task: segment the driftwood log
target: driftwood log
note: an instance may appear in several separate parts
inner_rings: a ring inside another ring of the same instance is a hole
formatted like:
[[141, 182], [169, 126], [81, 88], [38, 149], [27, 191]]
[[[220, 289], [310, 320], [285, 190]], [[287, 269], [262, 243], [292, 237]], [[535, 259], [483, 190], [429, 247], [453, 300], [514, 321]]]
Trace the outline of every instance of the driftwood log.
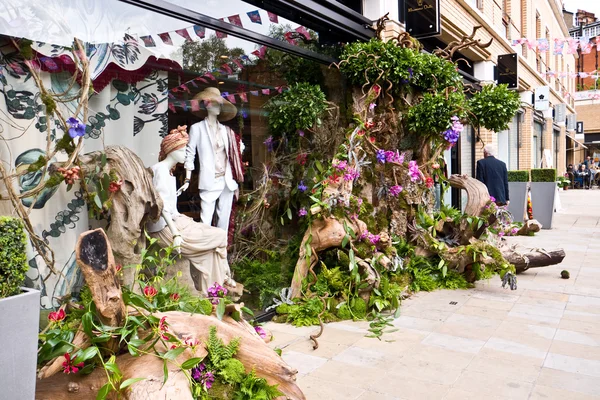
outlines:
[[559, 264], [566, 256], [564, 249], [559, 249], [550, 251], [546, 251], [542, 249], [527, 249], [520, 253], [517, 249], [512, 249], [511, 251], [503, 250], [503, 254], [507, 261], [514, 265], [517, 273], [523, 272], [531, 268], [536, 268]]
[[[214, 314], [210, 316], [173, 311], [153, 314], [158, 318], [166, 317], [169, 333], [181, 338], [196, 339], [201, 343], [206, 341], [211, 326], [215, 326], [219, 337], [228, 342], [237, 337], [241, 338], [239, 350], [235, 357], [244, 365], [247, 373], [254, 369], [257, 375], [264, 378], [272, 385], [278, 385], [279, 390], [289, 399], [306, 399], [295, 382], [297, 371], [289, 366], [263, 341], [250, 324], [243, 320], [236, 321], [231, 315], [240, 311], [240, 305], [229, 305], [226, 310], [225, 315], [221, 321]], [[111, 247], [106, 234], [99, 229], [85, 232], [79, 238], [76, 251], [78, 264], [82, 270], [88, 284], [101, 321], [107, 325], [120, 326], [126, 314], [119, 283], [116, 277], [116, 270]], [[200, 346], [193, 355], [188, 348], [177, 358], [177, 362], [169, 364], [169, 377], [164, 385], [163, 360], [151, 354], [134, 357], [128, 353], [126, 347], [122, 349], [116, 348], [117, 357], [116, 362], [123, 374], [123, 380], [131, 378], [147, 378], [134, 384], [122, 394], [120, 398], [135, 400], [157, 399], [186, 400], [193, 398], [187, 377], [181, 371], [179, 365], [191, 357], [203, 357], [207, 352]], [[107, 383], [106, 372], [101, 368], [96, 368], [90, 375], [72, 374], [57, 374], [64, 359], [58, 358], [47, 364], [53, 366], [53, 373], [39, 374], [45, 379], [38, 379], [36, 387], [36, 400], [94, 399], [99, 389]], [[156, 351], [163, 352], [168, 350], [159, 342], [155, 347]], [[83, 348], [90, 346], [88, 341], [81, 344]], [[139, 331], [140, 338], [149, 332]]]
[[[143, 233], [144, 223], [149, 220], [156, 221], [160, 216], [163, 205], [162, 200], [154, 188], [152, 172], [148, 169], [137, 155], [126, 147], [118, 146], [108, 146], [105, 151], [107, 162], [101, 173], [109, 173], [113, 170], [123, 182], [121, 189], [113, 195], [110, 213], [110, 223], [106, 229], [106, 233], [113, 247], [114, 255], [118, 264], [125, 266], [139, 264], [141, 258], [138, 250]], [[91, 152], [80, 157], [84, 173], [95, 173], [96, 167], [101, 167], [102, 152]], [[132, 284], [135, 271], [135, 268], [123, 268], [124, 282], [127, 286]]]

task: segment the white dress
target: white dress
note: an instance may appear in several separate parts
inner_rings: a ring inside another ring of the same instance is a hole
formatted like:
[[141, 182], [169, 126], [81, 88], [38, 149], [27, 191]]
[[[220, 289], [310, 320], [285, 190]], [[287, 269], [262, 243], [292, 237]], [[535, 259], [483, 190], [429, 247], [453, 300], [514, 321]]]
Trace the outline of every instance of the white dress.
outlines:
[[[164, 204], [163, 211], [171, 216], [183, 240], [181, 248], [181, 255], [190, 261], [192, 266], [200, 273], [195, 275], [199, 275], [195, 281], [196, 289], [205, 294], [208, 288], [215, 283], [223, 285], [226, 277], [231, 275], [227, 259], [227, 232], [219, 228], [196, 222], [191, 218], [177, 212], [176, 180], [163, 164], [159, 163], [151, 167], [154, 174], [153, 182]], [[148, 223], [146, 228], [151, 236], [158, 239], [161, 246], [166, 247], [173, 244], [173, 235], [162, 216], [157, 223]]]

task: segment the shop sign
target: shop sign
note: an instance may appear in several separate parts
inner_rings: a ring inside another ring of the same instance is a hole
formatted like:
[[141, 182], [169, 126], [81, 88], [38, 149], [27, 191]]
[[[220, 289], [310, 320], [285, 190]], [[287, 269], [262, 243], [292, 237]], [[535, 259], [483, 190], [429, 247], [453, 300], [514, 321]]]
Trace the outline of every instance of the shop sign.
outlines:
[[566, 118], [566, 129], [572, 131], [576, 129], [576, 118], [577, 118], [576, 114], [568, 114]]
[[413, 37], [418, 39], [441, 35], [440, 6], [440, 0], [405, 0], [406, 31]]
[[497, 66], [498, 70], [498, 84], [507, 84], [509, 89], [517, 89], [518, 85], [518, 57], [516, 53], [511, 53], [498, 56]]
[[549, 109], [550, 103], [550, 90], [549, 86], [542, 86], [535, 89], [535, 95], [534, 93], [535, 102], [535, 110], [541, 111], [545, 111]]
[[577, 121], [576, 126], [576, 134], [584, 134], [584, 122], [582, 121]]

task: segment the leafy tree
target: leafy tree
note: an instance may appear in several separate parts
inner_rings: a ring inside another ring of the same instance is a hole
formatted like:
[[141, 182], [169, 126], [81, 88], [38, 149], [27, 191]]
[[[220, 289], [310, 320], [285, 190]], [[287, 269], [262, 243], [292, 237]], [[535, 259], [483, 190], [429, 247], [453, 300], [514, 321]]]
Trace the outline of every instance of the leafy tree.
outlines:
[[[229, 60], [240, 57], [244, 54], [244, 49], [237, 47], [229, 49], [224, 39], [218, 38], [214, 34], [209, 36], [206, 40], [187, 42], [181, 46], [183, 57], [183, 66], [185, 69], [200, 73], [212, 70], [218, 67]], [[237, 66], [229, 64], [233, 69]]]

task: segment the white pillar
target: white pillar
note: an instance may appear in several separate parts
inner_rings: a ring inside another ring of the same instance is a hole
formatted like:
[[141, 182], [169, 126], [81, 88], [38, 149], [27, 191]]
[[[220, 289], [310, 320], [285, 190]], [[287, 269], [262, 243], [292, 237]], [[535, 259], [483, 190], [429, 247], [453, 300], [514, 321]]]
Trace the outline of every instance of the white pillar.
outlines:
[[479, 80], [483, 83], [489, 83], [494, 82], [494, 68], [495, 64], [490, 61], [481, 61], [474, 63], [474, 77]]
[[397, 22], [399, 17], [398, 0], [363, 0], [363, 15], [367, 18], [373, 20], [377, 20], [389, 12], [389, 19]]

